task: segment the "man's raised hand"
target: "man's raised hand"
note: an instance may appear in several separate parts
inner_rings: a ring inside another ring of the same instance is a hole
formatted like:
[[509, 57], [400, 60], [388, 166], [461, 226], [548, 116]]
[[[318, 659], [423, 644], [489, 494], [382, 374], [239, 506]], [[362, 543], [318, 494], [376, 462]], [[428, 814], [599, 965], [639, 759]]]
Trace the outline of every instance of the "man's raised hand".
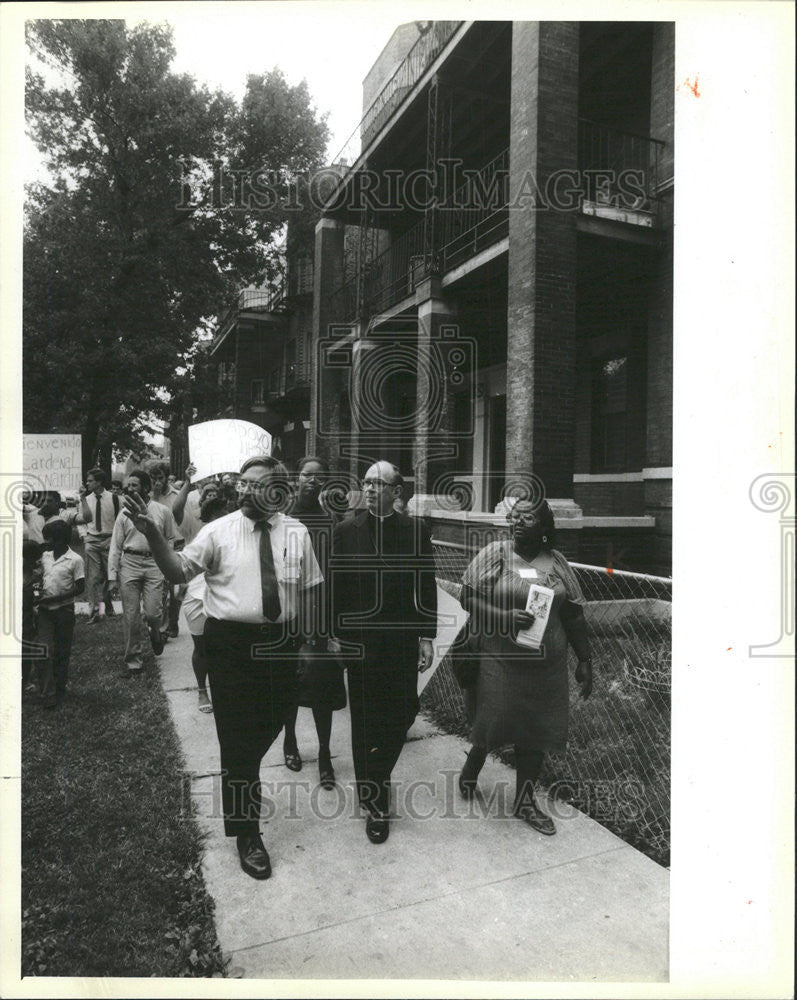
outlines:
[[148, 528], [155, 528], [155, 523], [151, 516], [147, 513], [147, 505], [138, 493], [128, 494], [123, 497], [123, 513], [130, 518], [137, 530], [146, 535]]

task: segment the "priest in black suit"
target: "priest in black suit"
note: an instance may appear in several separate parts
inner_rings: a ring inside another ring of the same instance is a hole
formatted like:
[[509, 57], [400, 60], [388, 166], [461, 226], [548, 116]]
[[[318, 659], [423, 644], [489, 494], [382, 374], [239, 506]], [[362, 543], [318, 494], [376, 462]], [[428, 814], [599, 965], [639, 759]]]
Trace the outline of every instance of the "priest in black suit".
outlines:
[[366, 831], [371, 842], [382, 843], [388, 838], [391, 774], [419, 707], [417, 692], [418, 673], [431, 667], [437, 624], [437, 595], [433, 552], [429, 533], [423, 521], [394, 510], [394, 502], [400, 495], [403, 481], [398, 469], [384, 460], [369, 467], [362, 484], [367, 509], [337, 524], [333, 534], [331, 573], [333, 617], [332, 632], [341, 644], [343, 661], [347, 667], [352, 734], [352, 751], [359, 801], [367, 811]]

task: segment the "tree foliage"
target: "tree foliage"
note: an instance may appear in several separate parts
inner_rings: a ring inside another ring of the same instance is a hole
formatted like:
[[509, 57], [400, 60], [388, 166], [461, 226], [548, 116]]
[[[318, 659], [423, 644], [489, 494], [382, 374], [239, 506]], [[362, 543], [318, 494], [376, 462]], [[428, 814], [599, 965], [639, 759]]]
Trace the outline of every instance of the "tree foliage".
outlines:
[[[306, 85], [290, 86], [278, 69], [248, 77], [246, 94], [240, 103], [171, 70], [175, 47], [168, 26], [105, 20], [29, 21], [28, 40], [32, 58], [27, 74], [26, 109], [29, 132], [46, 159], [52, 182], [28, 188], [24, 238], [24, 423], [28, 432], [69, 431], [84, 434], [84, 462], [113, 443], [117, 449], [138, 448], [149, 419], [166, 414], [169, 393], [180, 389], [180, 372], [189, 367], [198, 327], [221, 309], [242, 286], [272, 280], [280, 267], [275, 243], [289, 215], [282, 199], [291, 177], [321, 164], [327, 140], [326, 123], [314, 110]], [[266, 169], [279, 197], [258, 206], [239, 198], [242, 175]]]

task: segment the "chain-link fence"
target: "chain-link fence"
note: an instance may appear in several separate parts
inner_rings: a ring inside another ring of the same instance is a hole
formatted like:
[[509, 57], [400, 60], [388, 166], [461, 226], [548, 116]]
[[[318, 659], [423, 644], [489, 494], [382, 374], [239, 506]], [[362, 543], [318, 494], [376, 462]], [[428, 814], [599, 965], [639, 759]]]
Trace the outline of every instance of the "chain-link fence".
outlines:
[[[571, 563], [587, 600], [585, 611], [593, 657], [594, 688], [590, 699], [581, 700], [577, 684], [571, 684], [570, 720], [567, 752], [547, 754], [542, 780], [554, 796], [567, 800], [663, 865], [669, 865], [670, 823], [671, 579]], [[442, 729], [467, 737], [469, 728], [463, 698], [446, 655], [424, 691], [421, 705]], [[473, 554], [460, 545], [434, 540], [439, 586], [458, 600], [462, 575]], [[571, 674], [576, 661], [571, 650]]]

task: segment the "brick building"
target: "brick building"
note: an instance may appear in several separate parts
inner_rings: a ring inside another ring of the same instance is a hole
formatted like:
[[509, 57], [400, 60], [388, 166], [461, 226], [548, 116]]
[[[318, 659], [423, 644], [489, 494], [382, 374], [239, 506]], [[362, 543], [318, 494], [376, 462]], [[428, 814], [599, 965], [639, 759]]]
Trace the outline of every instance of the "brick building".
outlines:
[[245, 420], [265, 428], [272, 435], [274, 452], [289, 464], [293, 464], [306, 453], [310, 413], [310, 344], [312, 320], [312, 250], [289, 258], [284, 282], [277, 293], [252, 288], [241, 292], [236, 303], [219, 321], [210, 350], [211, 361], [215, 363], [221, 404], [213, 417]]
[[[315, 258], [308, 377], [312, 387], [307, 448], [327, 454], [333, 466], [357, 478], [377, 456], [394, 460], [412, 479], [415, 507], [432, 518], [437, 537], [458, 540], [504, 523], [495, 513], [507, 483], [533, 472], [556, 511], [560, 549], [580, 561], [669, 573], [671, 541], [672, 388], [673, 23], [445, 22], [402, 24], [365, 78], [359, 154], [329, 195], [316, 228]], [[242, 333], [225, 349], [243, 357]]]

